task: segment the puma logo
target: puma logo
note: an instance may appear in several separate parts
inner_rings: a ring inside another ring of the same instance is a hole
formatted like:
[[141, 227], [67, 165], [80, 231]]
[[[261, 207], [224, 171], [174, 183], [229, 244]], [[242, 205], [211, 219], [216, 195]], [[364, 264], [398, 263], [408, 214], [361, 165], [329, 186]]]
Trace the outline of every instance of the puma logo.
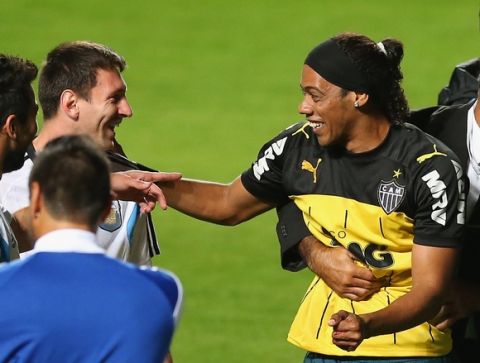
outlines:
[[308, 139], [311, 137], [305, 132], [305, 128], [309, 126], [308, 122], [306, 122], [301, 128], [292, 134], [292, 136], [293, 136], [301, 132], [305, 135], [306, 139]]
[[435, 156], [448, 156], [444, 153], [438, 152], [436, 146], [436, 144], [433, 144], [434, 152], [422, 155], [421, 156], [417, 158], [418, 163], [421, 163], [428, 159], [429, 159]]
[[305, 160], [302, 162], [301, 169], [304, 170], [311, 172], [313, 175], [313, 182], [316, 183], [317, 181], [316, 172], [320, 163], [323, 160], [320, 158], [317, 160], [316, 167], [313, 167], [313, 166], [310, 162]]

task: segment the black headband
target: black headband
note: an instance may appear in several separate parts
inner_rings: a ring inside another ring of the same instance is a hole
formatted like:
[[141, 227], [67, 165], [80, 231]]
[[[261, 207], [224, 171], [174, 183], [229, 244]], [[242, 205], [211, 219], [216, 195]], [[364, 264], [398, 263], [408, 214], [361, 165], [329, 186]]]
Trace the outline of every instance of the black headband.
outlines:
[[316, 46], [307, 56], [304, 63], [312, 68], [316, 72], [332, 84], [347, 90], [368, 93], [370, 90], [369, 83], [365, 76], [361, 73], [350, 59], [340, 47], [332, 38]]

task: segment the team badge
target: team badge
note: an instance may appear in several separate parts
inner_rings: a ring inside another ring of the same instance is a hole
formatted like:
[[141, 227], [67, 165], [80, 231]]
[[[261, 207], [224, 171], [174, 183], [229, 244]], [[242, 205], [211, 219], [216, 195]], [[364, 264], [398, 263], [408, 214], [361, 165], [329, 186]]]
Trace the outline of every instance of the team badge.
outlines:
[[398, 208], [402, 202], [404, 198], [405, 194], [405, 187], [400, 185], [394, 180], [386, 182], [382, 180], [380, 183], [377, 191], [378, 201], [385, 213], [389, 214]]
[[102, 224], [99, 225], [100, 228], [109, 232], [112, 232], [116, 230], [121, 227], [122, 223], [122, 218], [120, 209], [120, 205], [118, 201], [113, 201], [112, 204], [111, 209], [109, 214]]

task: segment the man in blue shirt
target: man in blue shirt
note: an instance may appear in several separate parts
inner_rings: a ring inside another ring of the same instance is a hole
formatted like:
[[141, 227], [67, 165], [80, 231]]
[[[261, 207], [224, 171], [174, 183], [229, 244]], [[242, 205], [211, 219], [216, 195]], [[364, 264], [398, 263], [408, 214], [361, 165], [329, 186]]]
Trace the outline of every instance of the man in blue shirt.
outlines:
[[[169, 272], [135, 267], [106, 256], [96, 242], [95, 230], [108, 213], [111, 205], [109, 165], [103, 153], [85, 136], [66, 136], [51, 141], [37, 158], [29, 179], [31, 232], [36, 241], [32, 255], [24, 259], [3, 266], [0, 270], [0, 288], [4, 297], [0, 302], [0, 342], [0, 361], [31, 362], [162, 362], [168, 352], [182, 299], [182, 288], [177, 278]], [[25, 306], [24, 302], [34, 299], [34, 303]]]

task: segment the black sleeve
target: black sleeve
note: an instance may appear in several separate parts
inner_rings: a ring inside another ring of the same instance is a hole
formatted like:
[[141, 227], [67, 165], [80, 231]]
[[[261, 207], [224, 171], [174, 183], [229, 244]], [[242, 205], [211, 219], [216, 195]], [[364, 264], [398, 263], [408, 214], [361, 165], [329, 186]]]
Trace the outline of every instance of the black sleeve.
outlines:
[[298, 271], [306, 267], [306, 265], [303, 260], [298, 251], [298, 243], [305, 237], [312, 235], [305, 224], [301, 211], [297, 207], [294, 202], [290, 202], [280, 207], [277, 208], [278, 222], [276, 228], [278, 239], [280, 244], [281, 262], [282, 268], [291, 271]]
[[110, 165], [113, 172], [131, 170], [137, 170], [153, 172], [157, 172], [157, 170], [146, 166], [137, 162], [130, 160], [124, 156], [107, 150], [107, 156], [110, 162]]
[[282, 205], [289, 202], [288, 193], [285, 189], [284, 181], [284, 165], [295, 147], [292, 137], [293, 133], [306, 123], [297, 123], [284, 130], [278, 135], [263, 145], [258, 154], [257, 159], [251, 166], [251, 167], [242, 173], [241, 178], [242, 184], [249, 193], [262, 200], [275, 205]]
[[436, 146], [442, 155], [417, 163], [420, 165], [416, 185], [416, 201], [417, 209], [415, 214], [414, 235], [414, 243], [427, 246], [446, 247], [461, 247], [461, 240], [465, 219], [465, 204], [468, 191], [468, 184], [459, 161], [447, 147], [437, 140]]

